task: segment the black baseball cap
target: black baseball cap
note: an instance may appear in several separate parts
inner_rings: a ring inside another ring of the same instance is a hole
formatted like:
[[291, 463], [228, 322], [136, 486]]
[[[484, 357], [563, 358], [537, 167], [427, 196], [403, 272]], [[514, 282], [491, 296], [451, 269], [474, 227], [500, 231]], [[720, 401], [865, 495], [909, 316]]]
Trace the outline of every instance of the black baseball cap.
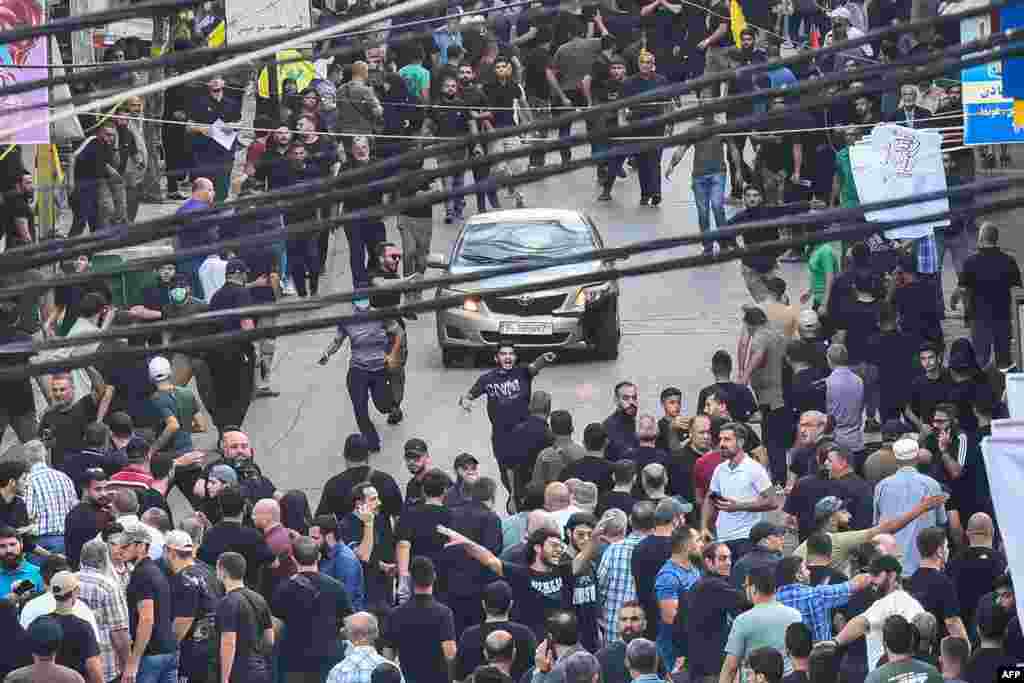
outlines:
[[872, 560], [869, 569], [869, 573], [874, 576], [883, 573], [889, 573], [893, 572], [902, 574], [902, 565], [895, 557], [888, 555], [879, 555]]
[[404, 446], [404, 453], [406, 458], [411, 457], [415, 457], [417, 458], [428, 454], [429, 450], [425, 441], [419, 438], [412, 438], [407, 440]]
[[[468, 466], [469, 465], [480, 465], [479, 460], [471, 454], [465, 452], [460, 454], [455, 458], [454, 465], [456, 469]], [[407, 454], [409, 453], [407, 443]]]

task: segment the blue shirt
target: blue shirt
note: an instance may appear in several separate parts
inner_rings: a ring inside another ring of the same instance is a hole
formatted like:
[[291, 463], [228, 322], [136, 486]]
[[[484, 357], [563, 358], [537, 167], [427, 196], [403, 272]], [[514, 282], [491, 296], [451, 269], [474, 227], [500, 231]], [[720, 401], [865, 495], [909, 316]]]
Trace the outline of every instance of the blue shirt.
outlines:
[[851, 596], [851, 586], [849, 581], [839, 584], [830, 584], [811, 586], [796, 583], [783, 586], [777, 590], [776, 599], [782, 604], [796, 609], [801, 613], [802, 621], [811, 630], [814, 643], [832, 639], [832, 625], [829, 610], [848, 604]]
[[[904, 515], [925, 497], [942, 493], [941, 485], [931, 477], [920, 473], [911, 465], [905, 465], [894, 474], [880, 481], [875, 487], [874, 502], [874, 523], [878, 524], [882, 519], [890, 519]], [[921, 529], [944, 525], [948, 522], [945, 508], [940, 506], [916, 518], [899, 531], [893, 534], [899, 547], [905, 549], [902, 561], [902, 577], [910, 577], [919, 568], [920, 556], [916, 542], [917, 535]]]
[[45, 590], [44, 585], [39, 568], [35, 565], [23, 559], [19, 566], [14, 571], [0, 570], [0, 596], [6, 596], [12, 592], [12, 586], [19, 581], [26, 579], [32, 581], [36, 591], [41, 592]]
[[362, 611], [365, 606], [365, 597], [362, 564], [352, 549], [343, 543], [339, 542], [328, 550], [325, 557], [319, 561], [319, 568], [320, 572], [333, 578], [342, 583], [345, 588], [354, 611]]
[[[700, 571], [695, 567], [686, 568], [679, 565], [670, 558], [663, 564], [656, 577], [655, 584], [655, 597], [657, 601], [672, 599], [681, 599], [682, 593], [691, 589], [701, 577]], [[659, 620], [658, 631], [671, 635], [674, 628], [674, 624], [666, 624]]]
[[461, 32], [450, 33], [446, 26], [433, 31], [433, 41], [439, 52], [439, 62], [443, 65], [448, 63], [448, 48], [453, 45], [463, 48], [463, 41]]

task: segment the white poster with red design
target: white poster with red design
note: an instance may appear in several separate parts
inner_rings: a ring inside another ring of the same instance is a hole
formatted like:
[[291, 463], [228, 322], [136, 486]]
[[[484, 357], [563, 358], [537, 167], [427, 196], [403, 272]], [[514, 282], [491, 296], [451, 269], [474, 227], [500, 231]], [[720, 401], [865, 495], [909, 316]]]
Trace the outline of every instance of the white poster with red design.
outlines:
[[[937, 130], [920, 130], [892, 124], [875, 126], [870, 136], [850, 149], [851, 167], [859, 199], [863, 204], [912, 197], [947, 189], [941, 151], [942, 135]], [[900, 221], [950, 211], [948, 198], [939, 198], [865, 213], [866, 219], [873, 222]], [[917, 223], [885, 231], [887, 239], [916, 239], [932, 235], [935, 228], [949, 225], [948, 218]]]

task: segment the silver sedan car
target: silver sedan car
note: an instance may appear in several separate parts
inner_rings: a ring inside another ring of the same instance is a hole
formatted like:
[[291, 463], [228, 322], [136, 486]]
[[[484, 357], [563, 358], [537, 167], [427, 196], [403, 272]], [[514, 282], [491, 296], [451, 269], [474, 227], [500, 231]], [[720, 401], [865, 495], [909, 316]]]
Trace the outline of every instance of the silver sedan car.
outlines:
[[[550, 289], [511, 296], [487, 295], [489, 290], [604, 270], [611, 267], [611, 262], [589, 261], [467, 283], [454, 288], [438, 288], [437, 296], [465, 295], [462, 306], [437, 312], [436, 319], [438, 340], [446, 367], [456, 364], [467, 355], [496, 350], [499, 343], [510, 343], [520, 348], [539, 349], [590, 348], [606, 359], [617, 359], [620, 339], [619, 294], [618, 283], [614, 280], [582, 286], [554, 286]], [[588, 216], [576, 211], [549, 209], [519, 209], [490, 212], [469, 217], [454, 243], [449, 256], [431, 255], [430, 265], [455, 275], [522, 263], [543, 265], [547, 261], [604, 247], [599, 231]]]

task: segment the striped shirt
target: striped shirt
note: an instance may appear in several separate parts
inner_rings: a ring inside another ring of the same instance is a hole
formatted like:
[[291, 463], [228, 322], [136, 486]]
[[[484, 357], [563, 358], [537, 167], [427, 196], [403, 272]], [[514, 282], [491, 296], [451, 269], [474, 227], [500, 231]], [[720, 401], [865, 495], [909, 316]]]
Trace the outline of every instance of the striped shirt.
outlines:
[[613, 544], [604, 552], [597, 574], [598, 601], [605, 606], [598, 614], [599, 635], [604, 634], [602, 645], [608, 645], [619, 639], [617, 614], [622, 605], [637, 598], [631, 564], [632, 551], [647, 535], [634, 532], [622, 541]]
[[79, 501], [73, 481], [65, 473], [52, 469], [42, 462], [33, 464], [26, 478], [26, 504], [29, 517], [38, 525], [38, 536], [55, 535], [65, 535], [65, 519], [70, 511]]
[[123, 631], [127, 634], [129, 627], [129, 614], [124, 592], [114, 580], [101, 572], [83, 566], [78, 575], [80, 586], [80, 599], [93, 610], [98, 629], [98, 641], [104, 681], [112, 681], [118, 678], [122, 672], [112, 642], [112, 632]]
[[382, 656], [371, 646], [357, 646], [350, 649], [346, 657], [338, 664], [332, 668], [325, 683], [370, 683], [373, 671], [380, 663], [389, 663], [391, 662]]

